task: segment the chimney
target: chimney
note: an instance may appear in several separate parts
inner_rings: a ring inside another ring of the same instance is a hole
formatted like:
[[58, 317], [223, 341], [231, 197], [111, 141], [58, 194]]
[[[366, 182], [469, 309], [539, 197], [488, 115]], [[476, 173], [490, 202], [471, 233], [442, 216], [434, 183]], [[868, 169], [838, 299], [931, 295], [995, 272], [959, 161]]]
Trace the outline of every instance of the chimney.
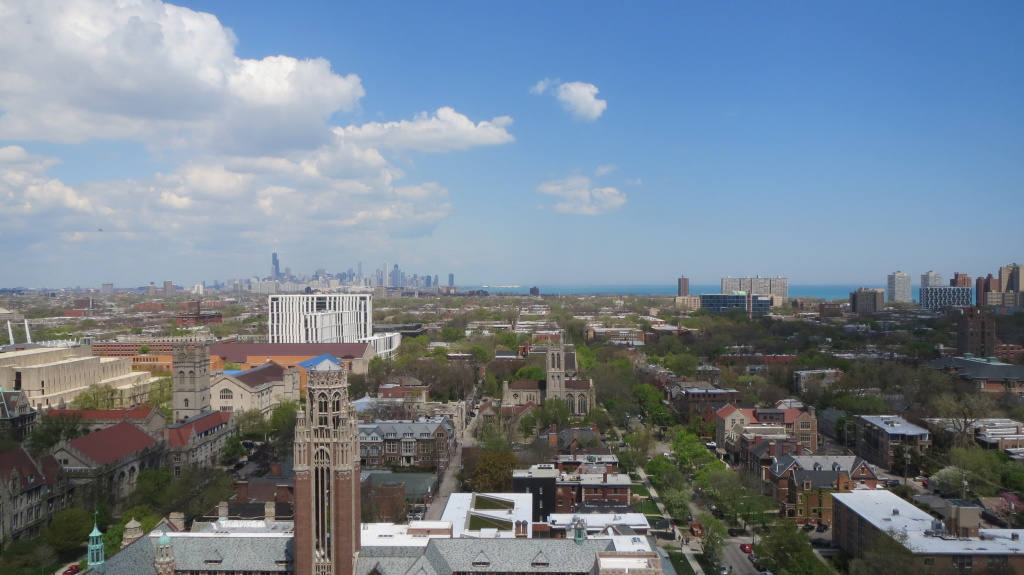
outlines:
[[174, 527], [175, 531], [180, 532], [185, 531], [185, 527], [184, 512], [171, 512], [168, 518], [169, 523]]
[[226, 520], [228, 517], [228, 505], [226, 501], [223, 501], [218, 504], [218, 516], [219, 520]]
[[248, 481], [246, 480], [235, 482], [234, 486], [236, 490], [236, 500], [241, 503], [249, 503]]
[[1014, 541], [1019, 541], [1020, 537], [1020, 534], [1017, 532], [1012, 532], [1011, 535], [1011, 540]]
[[276, 508], [274, 502], [265, 502], [264, 508], [265, 520], [268, 522], [275, 520], [276, 516]]
[[277, 462], [270, 464], [270, 470], [269, 475], [273, 477], [277, 477], [281, 476], [281, 463]]

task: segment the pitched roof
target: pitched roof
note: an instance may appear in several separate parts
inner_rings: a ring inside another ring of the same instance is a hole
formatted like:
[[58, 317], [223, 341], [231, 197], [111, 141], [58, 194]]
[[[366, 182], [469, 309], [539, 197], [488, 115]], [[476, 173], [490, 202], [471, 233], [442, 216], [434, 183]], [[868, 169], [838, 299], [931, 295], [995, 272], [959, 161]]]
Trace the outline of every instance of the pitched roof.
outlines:
[[4, 481], [8, 481], [14, 471], [17, 471], [20, 481], [20, 488], [24, 490], [38, 485], [45, 480], [44, 474], [24, 449], [19, 448], [0, 454], [0, 476]]
[[248, 386], [254, 388], [267, 383], [284, 381], [285, 368], [272, 360], [260, 366], [238, 373], [234, 375], [235, 379]]
[[371, 344], [367, 343], [289, 343], [285, 344], [257, 343], [226, 343], [221, 342], [212, 344], [210, 353], [221, 357], [230, 362], [245, 363], [249, 357], [304, 357], [312, 358], [324, 354], [328, 354], [336, 358], [342, 359], [361, 358], [367, 355], [368, 348], [372, 348]]
[[231, 413], [222, 411], [211, 411], [205, 412], [179, 423], [168, 426], [166, 433], [170, 447], [180, 447], [188, 445], [189, 441], [193, 434], [199, 435], [221, 424], [230, 422]]
[[100, 465], [108, 464], [157, 444], [157, 440], [127, 420], [113, 426], [70, 440], [70, 445]]
[[150, 405], [144, 404], [129, 409], [91, 410], [61, 409], [52, 409], [46, 412], [46, 417], [55, 416], [68, 417], [79, 416], [84, 420], [145, 420], [157, 407]]

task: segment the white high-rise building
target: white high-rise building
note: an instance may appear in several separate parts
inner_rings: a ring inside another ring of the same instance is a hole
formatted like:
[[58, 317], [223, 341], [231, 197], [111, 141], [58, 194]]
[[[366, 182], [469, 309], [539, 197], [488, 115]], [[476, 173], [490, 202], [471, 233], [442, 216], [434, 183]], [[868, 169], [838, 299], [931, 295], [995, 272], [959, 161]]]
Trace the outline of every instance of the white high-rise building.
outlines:
[[943, 279], [942, 275], [931, 271], [921, 275], [921, 281], [920, 288], [933, 287], [943, 287]]
[[770, 295], [785, 300], [788, 296], [788, 278], [779, 277], [771, 278], [764, 278], [757, 276], [752, 278], [748, 277], [742, 278], [738, 278], [726, 277], [721, 279], [721, 294], [730, 294], [737, 291], [760, 295]]
[[270, 295], [268, 303], [268, 343], [371, 343], [378, 356], [389, 357], [401, 343], [401, 335], [396, 333], [374, 334], [372, 328], [372, 295], [367, 293], [349, 294], [326, 294]]
[[971, 287], [943, 286], [920, 287], [920, 307], [923, 309], [939, 309], [947, 307], [969, 307], [973, 305], [972, 298], [973, 292]]
[[900, 271], [898, 271], [887, 276], [887, 302], [908, 303], [912, 302], [911, 293], [911, 284], [910, 275]]

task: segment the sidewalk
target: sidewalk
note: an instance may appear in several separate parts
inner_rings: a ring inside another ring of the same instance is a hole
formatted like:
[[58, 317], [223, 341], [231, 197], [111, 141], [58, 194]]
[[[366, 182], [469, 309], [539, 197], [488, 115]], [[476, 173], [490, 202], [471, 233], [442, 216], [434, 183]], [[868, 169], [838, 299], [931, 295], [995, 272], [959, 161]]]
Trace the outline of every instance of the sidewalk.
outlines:
[[463, 447], [472, 447], [476, 442], [472, 435], [480, 416], [478, 415], [471, 420], [457, 445], [442, 479], [439, 483], [438, 490], [423, 519], [439, 521], [449, 498], [450, 494], [459, 491], [459, 486], [457, 482], [457, 476], [462, 469], [461, 453]]
[[[692, 549], [689, 545], [682, 543], [687, 535], [683, 532], [677, 531], [676, 536], [680, 543], [681, 551], [696, 575], [705, 575], [699, 564], [696, 560]], [[673, 518], [667, 512], [665, 507], [645, 472], [642, 468], [638, 468], [637, 472], [646, 487], [650, 493], [651, 499], [655, 504], [664, 517], [671, 520]], [[693, 538], [691, 542], [698, 542], [698, 538]], [[674, 529], [679, 529], [677, 524]]]

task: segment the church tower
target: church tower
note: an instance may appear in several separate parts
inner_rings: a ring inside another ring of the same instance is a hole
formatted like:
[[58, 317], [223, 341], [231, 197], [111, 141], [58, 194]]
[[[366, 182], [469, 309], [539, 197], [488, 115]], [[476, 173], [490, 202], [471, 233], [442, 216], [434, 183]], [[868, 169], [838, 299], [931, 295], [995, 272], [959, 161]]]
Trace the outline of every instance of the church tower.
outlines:
[[560, 333], [557, 341], [550, 341], [546, 356], [546, 388], [545, 399], [557, 398], [560, 399], [565, 399], [565, 376], [566, 372], [564, 342], [563, 344], [564, 333]]
[[87, 558], [87, 566], [90, 571], [99, 574], [105, 573], [106, 569], [105, 560], [105, 549], [103, 539], [103, 534], [98, 530], [98, 526], [94, 518], [94, 528], [89, 535], [89, 540]]
[[209, 360], [210, 345], [202, 342], [182, 342], [173, 344], [173, 396], [172, 400], [173, 412], [173, 422], [180, 422], [211, 409], [210, 392]]
[[353, 575], [360, 547], [361, 511], [358, 423], [354, 406], [349, 402], [346, 370], [331, 361], [325, 361], [309, 371], [307, 389], [307, 409], [300, 412], [296, 423], [294, 458], [295, 482], [295, 575]]

